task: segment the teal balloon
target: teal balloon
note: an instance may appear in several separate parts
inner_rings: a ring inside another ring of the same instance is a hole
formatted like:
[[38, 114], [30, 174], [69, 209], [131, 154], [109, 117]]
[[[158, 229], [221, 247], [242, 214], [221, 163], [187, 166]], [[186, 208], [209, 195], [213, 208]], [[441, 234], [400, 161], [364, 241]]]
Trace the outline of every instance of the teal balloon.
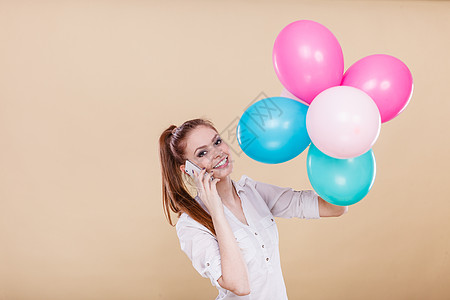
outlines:
[[307, 156], [307, 171], [309, 179], [313, 188], [319, 196], [328, 202], [335, 205], [344, 206], [355, 204], [364, 198], [368, 193], [372, 187], [376, 176], [376, 163], [374, 154], [372, 149], [361, 155], [353, 158], [345, 159], [340, 159], [328, 156], [322, 152], [311, 142]]
[[285, 162], [292, 159], [297, 156], [305, 150], [311, 142], [306, 127], [306, 115], [308, 110], [308, 106], [293, 99], [282, 97], [273, 97], [260, 100], [248, 107], [241, 117], [237, 126], [236, 131], [237, 140], [241, 149], [251, 158], [257, 161], [270, 164], [275, 164]]

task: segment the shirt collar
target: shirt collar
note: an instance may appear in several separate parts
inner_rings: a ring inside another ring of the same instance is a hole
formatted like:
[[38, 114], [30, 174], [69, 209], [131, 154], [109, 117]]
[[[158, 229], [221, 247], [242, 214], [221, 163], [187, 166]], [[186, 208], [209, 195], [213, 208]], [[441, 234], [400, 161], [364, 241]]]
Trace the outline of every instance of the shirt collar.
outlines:
[[231, 180], [233, 182], [237, 193], [239, 194], [240, 191], [244, 191], [244, 187], [245, 183], [244, 176], [242, 176], [240, 180], [236, 182], [237, 181]]

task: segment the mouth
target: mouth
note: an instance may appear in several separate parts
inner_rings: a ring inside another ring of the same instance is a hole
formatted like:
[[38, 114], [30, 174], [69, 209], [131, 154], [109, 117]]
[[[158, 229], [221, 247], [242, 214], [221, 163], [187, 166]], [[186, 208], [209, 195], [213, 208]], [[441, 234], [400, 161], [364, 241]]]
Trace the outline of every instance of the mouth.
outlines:
[[228, 158], [228, 156], [225, 157], [217, 164], [212, 168], [214, 169], [221, 169], [227, 167], [229, 163]]

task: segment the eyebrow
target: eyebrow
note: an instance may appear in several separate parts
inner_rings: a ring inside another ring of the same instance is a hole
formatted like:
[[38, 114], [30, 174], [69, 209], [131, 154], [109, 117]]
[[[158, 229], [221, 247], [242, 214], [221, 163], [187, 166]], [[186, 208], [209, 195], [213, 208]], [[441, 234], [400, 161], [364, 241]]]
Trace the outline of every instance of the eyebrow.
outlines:
[[[198, 150], [202, 148], [206, 147], [206, 145], [198, 147], [194, 152], [194, 156], [197, 151]], [[212, 138], [211, 142], [213, 142], [218, 135], [219, 137], [219, 134], [217, 134]]]

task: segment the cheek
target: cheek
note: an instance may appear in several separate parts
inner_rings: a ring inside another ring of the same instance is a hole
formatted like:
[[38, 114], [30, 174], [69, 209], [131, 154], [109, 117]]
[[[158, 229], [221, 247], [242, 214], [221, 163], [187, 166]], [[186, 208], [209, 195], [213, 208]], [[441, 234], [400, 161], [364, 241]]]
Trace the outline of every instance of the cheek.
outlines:
[[222, 144], [220, 149], [224, 151], [224, 152], [228, 152], [229, 148], [227, 144], [225, 143]]

